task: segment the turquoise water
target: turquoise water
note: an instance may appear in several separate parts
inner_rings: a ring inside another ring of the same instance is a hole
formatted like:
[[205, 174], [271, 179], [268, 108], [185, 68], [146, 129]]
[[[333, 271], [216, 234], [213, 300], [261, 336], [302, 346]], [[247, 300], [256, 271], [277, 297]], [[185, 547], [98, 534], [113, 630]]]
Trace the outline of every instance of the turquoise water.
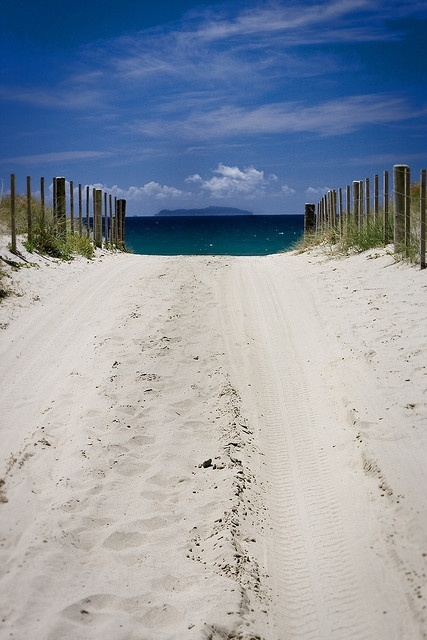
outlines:
[[272, 254], [291, 249], [294, 244], [303, 236], [304, 215], [253, 215], [251, 216], [223, 216], [148, 217], [127, 217], [125, 227], [125, 247], [138, 254], [161, 255], [239, 255], [243, 256]]

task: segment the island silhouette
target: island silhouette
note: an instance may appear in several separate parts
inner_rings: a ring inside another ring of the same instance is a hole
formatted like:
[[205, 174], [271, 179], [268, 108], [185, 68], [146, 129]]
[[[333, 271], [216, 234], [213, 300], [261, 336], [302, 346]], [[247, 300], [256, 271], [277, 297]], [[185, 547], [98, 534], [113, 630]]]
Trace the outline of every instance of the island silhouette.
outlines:
[[244, 210], [237, 208], [229, 207], [209, 206], [204, 208], [182, 209], [176, 209], [172, 210], [164, 209], [154, 215], [159, 216], [234, 216], [238, 215], [243, 216], [250, 215], [254, 215], [252, 211]]

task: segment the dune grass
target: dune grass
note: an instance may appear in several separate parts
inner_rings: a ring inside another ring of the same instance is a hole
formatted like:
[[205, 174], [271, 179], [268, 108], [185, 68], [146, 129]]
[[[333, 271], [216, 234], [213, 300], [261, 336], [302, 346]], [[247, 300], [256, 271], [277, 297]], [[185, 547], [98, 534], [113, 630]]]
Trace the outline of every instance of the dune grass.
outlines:
[[[356, 222], [353, 216], [343, 220], [341, 225], [339, 220], [335, 226], [326, 226], [312, 233], [306, 233], [295, 247], [295, 251], [302, 252], [307, 251], [315, 247], [322, 247], [329, 254], [333, 256], [347, 255], [377, 248], [384, 248], [393, 243], [394, 231], [394, 213], [392, 204], [389, 209], [386, 229], [384, 229], [384, 214], [382, 210], [375, 216], [371, 214], [368, 218], [363, 216], [360, 224]], [[389, 251], [395, 256], [396, 260], [404, 260], [416, 264], [419, 260], [420, 232], [420, 201], [419, 184], [414, 184], [411, 188], [410, 228], [403, 253], [396, 253], [392, 246]]]
[[[70, 260], [75, 255], [82, 255], [90, 259], [94, 253], [93, 243], [86, 236], [71, 232], [69, 219], [67, 223], [67, 230], [64, 238], [58, 231], [51, 207], [45, 207], [43, 212], [40, 200], [33, 198], [31, 202], [32, 216], [32, 238], [23, 243], [29, 252], [36, 252], [63, 260]], [[16, 196], [16, 234], [28, 234], [27, 196]], [[10, 198], [4, 198], [0, 204], [0, 228], [3, 233], [11, 233], [11, 207]]]

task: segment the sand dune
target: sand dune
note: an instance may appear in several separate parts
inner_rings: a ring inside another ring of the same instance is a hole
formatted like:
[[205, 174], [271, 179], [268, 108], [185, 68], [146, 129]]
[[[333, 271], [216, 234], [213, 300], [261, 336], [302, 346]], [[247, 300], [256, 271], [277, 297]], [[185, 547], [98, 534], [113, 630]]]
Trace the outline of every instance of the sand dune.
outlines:
[[[0, 303], [1, 346], [0, 569], [0, 638], [47, 640], [194, 640], [227, 638], [245, 640], [417, 640], [427, 636], [426, 609], [427, 520], [426, 515], [426, 272], [395, 262], [385, 251], [330, 261], [320, 254], [255, 257], [156, 257], [100, 253], [94, 261], [79, 259], [67, 264], [27, 255], [37, 266], [11, 271], [11, 286], [18, 294]], [[4, 246], [0, 255], [11, 258]]]

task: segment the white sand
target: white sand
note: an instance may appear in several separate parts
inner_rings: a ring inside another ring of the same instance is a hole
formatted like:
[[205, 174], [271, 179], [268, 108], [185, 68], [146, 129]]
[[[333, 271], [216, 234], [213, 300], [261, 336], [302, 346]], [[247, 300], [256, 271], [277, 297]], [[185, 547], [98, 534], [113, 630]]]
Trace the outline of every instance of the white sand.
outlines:
[[[427, 373], [426, 308], [427, 271], [398, 263], [383, 251], [330, 261], [321, 255], [282, 255], [259, 258], [153, 257], [100, 253], [92, 263], [80, 258], [67, 265], [29, 255], [39, 266], [11, 271], [11, 286], [22, 295], [9, 297], [0, 304], [1, 371], [0, 542], [0, 638], [43, 640], [176, 640], [236, 639], [291, 640], [415, 640], [426, 638], [427, 490]], [[3, 245], [0, 255], [11, 258]]]

